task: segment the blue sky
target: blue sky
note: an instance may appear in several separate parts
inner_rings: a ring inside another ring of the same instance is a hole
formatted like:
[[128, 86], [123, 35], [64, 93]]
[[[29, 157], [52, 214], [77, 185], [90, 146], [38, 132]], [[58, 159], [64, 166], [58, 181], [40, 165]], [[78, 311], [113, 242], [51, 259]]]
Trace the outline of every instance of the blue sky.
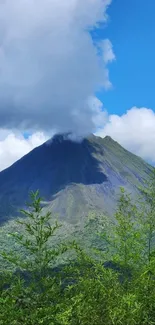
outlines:
[[113, 85], [113, 89], [109, 91], [103, 92], [98, 95], [104, 104], [110, 114], [122, 114], [128, 109], [134, 106], [141, 107], [147, 107], [155, 110], [155, 31], [155, 0], [151, 0], [147, 1], [143, 0], [114, 0], [108, 10], [109, 17], [109, 21], [106, 27], [98, 31], [97, 37], [99, 38], [108, 37], [112, 43], [116, 57], [116, 61], [109, 67], [111, 80]]

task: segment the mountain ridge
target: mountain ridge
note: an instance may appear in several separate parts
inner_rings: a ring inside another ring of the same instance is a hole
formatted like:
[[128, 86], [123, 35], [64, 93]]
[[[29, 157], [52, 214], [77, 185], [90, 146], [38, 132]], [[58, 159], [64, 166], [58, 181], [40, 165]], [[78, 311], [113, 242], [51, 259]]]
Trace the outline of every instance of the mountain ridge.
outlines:
[[68, 222], [79, 222], [81, 214], [85, 215], [92, 211], [102, 212], [108, 215], [112, 215], [115, 207], [119, 191], [119, 187], [123, 186], [134, 195], [138, 192], [138, 186], [143, 184], [151, 171], [152, 167], [137, 156], [126, 150], [109, 136], [103, 138], [92, 135], [80, 141], [76, 142], [63, 135], [56, 135], [50, 142], [48, 141], [34, 149], [5, 170], [0, 173], [0, 221], [1, 221], [16, 215], [19, 209], [24, 207], [27, 200], [29, 191], [39, 189], [47, 208], [59, 215], [60, 219], [70, 220]]

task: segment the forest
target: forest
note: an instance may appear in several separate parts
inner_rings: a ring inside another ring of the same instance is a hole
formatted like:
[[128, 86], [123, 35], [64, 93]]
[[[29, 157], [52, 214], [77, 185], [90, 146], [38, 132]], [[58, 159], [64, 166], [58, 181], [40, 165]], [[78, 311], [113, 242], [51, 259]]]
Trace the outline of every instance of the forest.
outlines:
[[86, 225], [99, 239], [100, 243], [99, 247], [92, 246], [89, 251], [80, 246], [76, 241], [62, 242], [53, 245], [49, 244], [51, 238], [56, 238], [57, 232], [61, 225], [58, 221], [52, 220], [51, 212], [43, 213], [39, 191], [30, 193], [31, 202], [26, 210], [20, 210], [24, 218], [15, 220], [24, 227], [24, 233], [17, 232], [9, 234], [21, 248], [20, 252], [13, 250], [9, 252], [0, 251], [0, 255], [3, 261], [0, 271], [0, 325], [81, 325], [155, 325], [155, 194], [155, 169], [152, 174], [143, 187], [139, 189], [140, 195], [135, 200], [131, 199], [131, 195], [121, 188], [115, 215], [113, 219], [102, 217], [100, 231], [96, 231], [97, 215], [90, 219]]

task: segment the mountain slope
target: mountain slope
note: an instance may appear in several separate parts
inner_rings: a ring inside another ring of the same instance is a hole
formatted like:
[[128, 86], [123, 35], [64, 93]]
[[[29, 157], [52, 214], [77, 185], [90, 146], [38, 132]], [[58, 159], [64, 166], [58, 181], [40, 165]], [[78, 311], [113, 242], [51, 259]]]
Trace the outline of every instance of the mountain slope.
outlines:
[[102, 212], [106, 214], [112, 214], [115, 207], [119, 186], [125, 186], [134, 196], [137, 192], [137, 187], [145, 181], [151, 170], [151, 166], [138, 157], [130, 153], [109, 137], [101, 138], [92, 135], [81, 142], [73, 142], [62, 135], [58, 135], [53, 138], [53, 141], [45, 143], [32, 151], [10, 167], [0, 173], [0, 222], [4, 221], [11, 216], [16, 215], [19, 208], [24, 207], [27, 200], [29, 191], [39, 189], [41, 195], [44, 199], [45, 208], [49, 209], [58, 214], [60, 218], [71, 223], [76, 223], [81, 220], [89, 211], [94, 211]]

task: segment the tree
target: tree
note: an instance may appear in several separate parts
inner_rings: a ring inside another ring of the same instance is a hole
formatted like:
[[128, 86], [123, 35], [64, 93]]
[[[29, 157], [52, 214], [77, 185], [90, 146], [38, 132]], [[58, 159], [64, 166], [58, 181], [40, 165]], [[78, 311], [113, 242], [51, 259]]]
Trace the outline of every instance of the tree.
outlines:
[[9, 277], [3, 276], [6, 289], [1, 292], [1, 324], [49, 324], [57, 324], [56, 318], [59, 311], [59, 305], [62, 299], [61, 294], [62, 289], [61, 282], [61, 272], [54, 272], [54, 267], [59, 256], [67, 251], [68, 247], [64, 244], [58, 245], [50, 248], [49, 239], [53, 238], [60, 225], [56, 222], [51, 226], [51, 213], [42, 214], [41, 198], [38, 191], [36, 192], [31, 192], [32, 203], [28, 205], [29, 210], [21, 210], [22, 214], [27, 218], [16, 222], [24, 227], [24, 233], [20, 234], [16, 233], [10, 234], [20, 246], [25, 248], [27, 253], [24, 260], [20, 255], [15, 255], [15, 253], [7, 254], [5, 252], [1, 252], [2, 257], [16, 267], [16, 272]]

